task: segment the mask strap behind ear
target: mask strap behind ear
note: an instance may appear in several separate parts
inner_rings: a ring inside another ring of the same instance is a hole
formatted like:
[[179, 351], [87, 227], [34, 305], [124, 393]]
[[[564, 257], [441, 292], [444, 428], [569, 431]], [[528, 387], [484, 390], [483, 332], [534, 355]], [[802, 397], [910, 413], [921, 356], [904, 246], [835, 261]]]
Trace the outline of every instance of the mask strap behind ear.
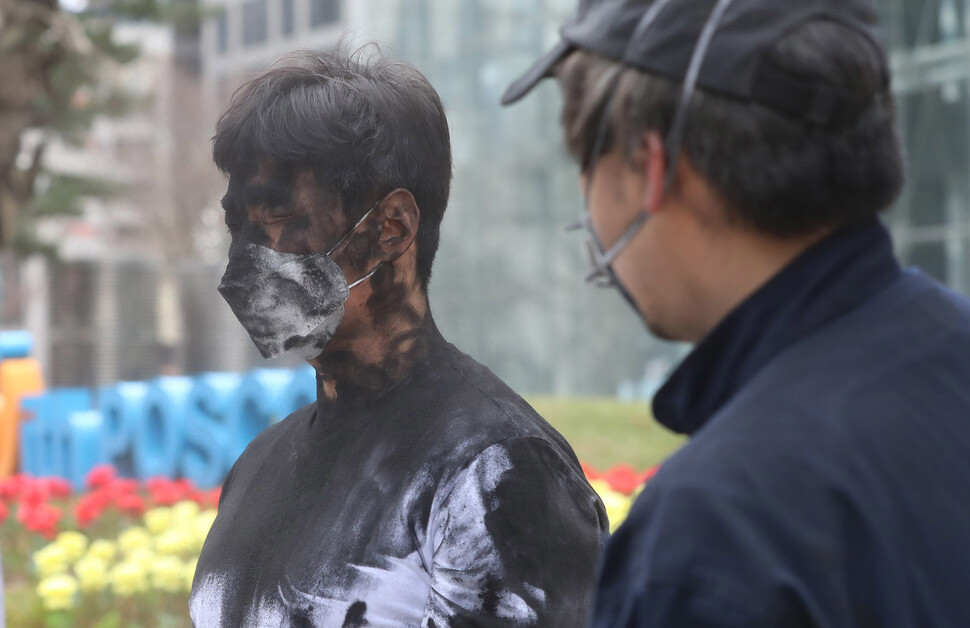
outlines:
[[384, 262], [380, 262], [369, 272], [353, 282], [348, 285], [348, 290], [360, 284], [369, 279], [383, 266]]
[[380, 204], [384, 200], [383, 198], [376, 203], [362, 215], [360, 219], [327, 251], [326, 255], [329, 256], [331, 255], [348, 241], [351, 236], [357, 229]]
[[596, 135], [590, 154], [590, 158], [587, 168], [589, 175], [586, 187], [586, 197], [588, 200], [592, 187], [592, 181], [599, 156], [605, 142], [606, 133], [609, 126], [608, 122], [613, 104], [613, 97], [616, 86], [628, 64], [634, 43], [644, 34], [671, 0], [658, 0], [649, 7], [639, 22], [625, 49], [620, 62], [608, 79], [609, 84], [604, 90], [606, 101], [600, 117]]
[[665, 145], [669, 162], [664, 184], [664, 191], [668, 190], [673, 182], [676, 171], [676, 166], [685, 133], [687, 119], [702, 64], [706, 57], [707, 50], [715, 34], [723, 16], [733, 0], [719, 0], [705, 24], [698, 39], [685, 76], [681, 95], [670, 130], [665, 140]]
[[[583, 219], [566, 227], [567, 232], [584, 227], [584, 222], [589, 222], [588, 231], [595, 241], [598, 254], [606, 249], [590, 223], [588, 205], [597, 163], [605, 141], [609, 118], [613, 105], [613, 95], [624, 70], [627, 66], [634, 44], [647, 30], [671, 0], [658, 0], [649, 7], [638, 23], [625, 49], [620, 62], [606, 80], [608, 84], [603, 91], [606, 100], [599, 121], [593, 145], [590, 152], [590, 157], [586, 170], [589, 174], [587, 178], [584, 199], [584, 210]], [[628, 229], [621, 239], [624, 245], [635, 233], [635, 229]], [[620, 251], [614, 244], [612, 253], [599, 254], [598, 257], [602, 258], [608, 255], [610, 260]], [[597, 275], [601, 270], [596, 267], [590, 275]], [[637, 230], [643, 222], [638, 220]]]

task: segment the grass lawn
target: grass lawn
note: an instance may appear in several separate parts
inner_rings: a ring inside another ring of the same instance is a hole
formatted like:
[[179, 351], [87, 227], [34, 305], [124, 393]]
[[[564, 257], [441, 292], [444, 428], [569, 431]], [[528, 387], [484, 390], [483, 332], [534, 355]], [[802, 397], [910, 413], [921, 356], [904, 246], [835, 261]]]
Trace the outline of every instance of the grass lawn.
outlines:
[[669, 431], [655, 422], [652, 417], [647, 403], [620, 402], [610, 398], [573, 398], [532, 396], [527, 399], [539, 413], [565, 436], [581, 460], [603, 470], [619, 463], [628, 463], [641, 470], [663, 461], [684, 442], [684, 438]]

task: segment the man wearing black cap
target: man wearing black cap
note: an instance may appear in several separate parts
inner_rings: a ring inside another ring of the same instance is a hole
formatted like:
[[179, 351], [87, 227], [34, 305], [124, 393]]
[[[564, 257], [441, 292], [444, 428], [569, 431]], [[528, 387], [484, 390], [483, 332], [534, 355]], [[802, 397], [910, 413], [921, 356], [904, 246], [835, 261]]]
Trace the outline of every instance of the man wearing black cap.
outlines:
[[593, 623], [597, 626], [749, 627], [758, 626], [900, 627], [970, 626], [970, 600], [965, 585], [970, 553], [970, 304], [914, 270], [901, 270], [877, 215], [896, 200], [903, 179], [887, 65], [873, 8], [864, 0], [582, 0], [577, 14], [561, 28], [562, 42], [508, 90], [504, 104], [519, 99], [543, 77], [556, 75], [564, 92], [563, 124], [569, 149], [581, 166], [593, 271], [589, 278], [618, 289], [656, 335], [697, 343], [653, 400], [658, 421], [693, 438], [652, 479], [611, 541], [603, 561]]

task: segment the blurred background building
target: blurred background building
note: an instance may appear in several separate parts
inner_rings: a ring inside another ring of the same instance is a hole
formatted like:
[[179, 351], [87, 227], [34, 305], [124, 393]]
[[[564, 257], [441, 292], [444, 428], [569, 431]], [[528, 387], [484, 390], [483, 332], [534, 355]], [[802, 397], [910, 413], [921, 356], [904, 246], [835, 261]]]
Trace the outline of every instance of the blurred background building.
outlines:
[[[63, 262], [3, 265], [3, 326], [29, 326], [42, 341], [40, 349], [52, 385], [94, 385], [170, 372], [236, 370], [265, 365], [215, 290], [228, 244], [218, 202], [225, 184], [208, 159], [214, 123], [235, 88], [276, 58], [296, 48], [329, 48], [378, 41], [385, 54], [409, 61], [426, 74], [444, 99], [452, 131], [455, 177], [430, 293], [433, 311], [444, 335], [520, 390], [528, 393], [648, 395], [686, 348], [654, 341], [619, 297], [582, 284], [586, 261], [579, 237], [562, 231], [581, 211], [575, 168], [563, 154], [558, 126], [559, 96], [554, 83], [539, 86], [535, 95], [507, 110], [497, 104], [504, 87], [558, 39], [557, 26], [575, 8], [573, 0], [207, 0], [211, 11], [201, 23], [172, 30], [156, 26], [121, 34], [145, 42], [145, 53], [127, 81], [154, 94], [151, 102], [124, 120], [107, 120], [91, 129], [91, 146], [59, 157], [62, 167], [102, 167], [127, 181], [130, 193], [108, 201], [94, 201], [80, 219], [47, 227], [55, 237], [75, 242], [62, 250]], [[907, 150], [908, 184], [904, 195], [888, 217], [902, 258], [965, 293], [970, 287], [970, 0], [878, 0], [892, 54], [901, 133]]]
[[962, 292], [970, 294], [970, 3], [966, 0], [882, 0], [876, 3], [881, 12], [892, 52], [893, 83], [897, 96], [899, 127], [907, 152], [907, 184], [902, 197], [890, 216], [897, 247], [903, 259]]

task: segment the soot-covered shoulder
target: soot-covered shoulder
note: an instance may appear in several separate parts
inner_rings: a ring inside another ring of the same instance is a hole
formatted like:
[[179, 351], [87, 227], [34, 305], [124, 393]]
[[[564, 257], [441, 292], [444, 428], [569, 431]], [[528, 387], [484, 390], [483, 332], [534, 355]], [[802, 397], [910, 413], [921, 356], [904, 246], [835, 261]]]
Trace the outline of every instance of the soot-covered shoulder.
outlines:
[[567, 457], [574, 457], [566, 441], [523, 399], [486, 367], [456, 350], [438, 368], [443, 396], [437, 398], [435, 406], [440, 410], [440, 419], [447, 422], [453, 429], [457, 426], [463, 427], [468, 434], [477, 434], [481, 439], [480, 451], [498, 441], [514, 438], [541, 438], [567, 453]]
[[315, 411], [316, 403], [310, 403], [298, 409], [282, 420], [267, 427], [252, 440], [232, 466], [223, 483], [220, 503], [224, 500], [236, 476], [247, 473], [261, 465], [261, 461], [272, 455], [272, 452], [292, 438], [294, 430], [311, 420]]
[[301, 407], [283, 419], [270, 425], [258, 434], [248, 445], [239, 460], [271, 447], [281, 440], [285, 440], [296, 429], [312, 419], [316, 406], [315, 402]]

